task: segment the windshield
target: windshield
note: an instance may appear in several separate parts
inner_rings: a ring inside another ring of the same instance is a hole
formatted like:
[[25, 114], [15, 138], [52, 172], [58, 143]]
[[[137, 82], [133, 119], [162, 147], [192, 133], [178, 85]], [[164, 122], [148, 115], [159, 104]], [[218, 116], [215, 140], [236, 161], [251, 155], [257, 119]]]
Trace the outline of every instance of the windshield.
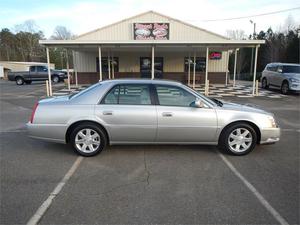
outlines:
[[95, 83], [97, 84], [94, 84], [83, 90], [77, 93], [72, 93], [74, 94], [69, 95], [69, 99], [78, 97], [79, 96], [85, 93], [98, 86], [98, 85], [102, 85], [99, 83]]
[[193, 89], [185, 85], [184, 84], [185, 87], [195, 94], [201, 98], [202, 98], [212, 105], [220, 105], [216, 103], [216, 102], [209, 98], [199, 93]]
[[283, 66], [283, 71], [281, 72], [286, 73], [300, 73], [300, 66]]

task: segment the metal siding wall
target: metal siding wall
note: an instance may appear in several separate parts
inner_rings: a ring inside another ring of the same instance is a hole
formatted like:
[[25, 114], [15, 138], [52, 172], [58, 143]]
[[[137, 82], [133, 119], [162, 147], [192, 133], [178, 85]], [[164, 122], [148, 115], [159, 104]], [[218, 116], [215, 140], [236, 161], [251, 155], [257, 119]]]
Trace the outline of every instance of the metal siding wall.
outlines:
[[96, 53], [80, 52], [75, 52], [75, 61], [77, 66], [78, 72], [96, 72], [96, 59], [97, 55]]
[[148, 13], [132, 19], [123, 21], [123, 22], [111, 25], [97, 31], [92, 32], [85, 35], [76, 39], [79, 40], [120, 40], [124, 41], [133, 40], [133, 23], [138, 22], [161, 22], [170, 23], [170, 40], [177, 41], [175, 40], [182, 41], [191, 41], [195, 40], [200, 41], [211, 40], [209, 41], [218, 40], [224, 40], [224, 38], [218, 36], [206, 31], [195, 28], [195, 27], [184, 24], [177, 21], [171, 20], [169, 18], [158, 15], [154, 13]]

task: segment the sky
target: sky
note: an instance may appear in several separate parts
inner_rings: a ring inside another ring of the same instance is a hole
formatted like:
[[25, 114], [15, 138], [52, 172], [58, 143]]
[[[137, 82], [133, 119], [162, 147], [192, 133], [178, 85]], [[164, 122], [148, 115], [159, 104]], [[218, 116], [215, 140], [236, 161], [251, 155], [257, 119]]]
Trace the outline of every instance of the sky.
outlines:
[[42, 30], [47, 38], [51, 36], [55, 27], [59, 25], [67, 27], [73, 34], [78, 35], [121, 20], [150, 10], [153, 10], [163, 14], [186, 22], [222, 35], [226, 35], [226, 30], [244, 30], [247, 35], [253, 32], [253, 24], [250, 23], [250, 19], [256, 23], [257, 31], [266, 30], [270, 27], [274, 30], [281, 30], [285, 29], [287, 17], [290, 17], [296, 25], [300, 25], [300, 10], [298, 10], [265, 16], [247, 18], [236, 20], [208, 22], [202, 20], [211, 20], [254, 15], [292, 8], [300, 7], [300, 2], [293, 0], [207, 0], [104, 0], [26, 0], [0, 0], [0, 28], [7, 28], [14, 30], [15, 25], [21, 24], [27, 20], [34, 20], [40, 30]]

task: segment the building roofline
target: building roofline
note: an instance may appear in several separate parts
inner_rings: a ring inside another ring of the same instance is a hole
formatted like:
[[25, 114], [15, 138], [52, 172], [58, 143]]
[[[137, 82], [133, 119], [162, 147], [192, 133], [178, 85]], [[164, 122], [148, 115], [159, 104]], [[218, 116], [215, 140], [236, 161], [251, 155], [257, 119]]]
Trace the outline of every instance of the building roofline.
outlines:
[[188, 46], [197, 45], [203, 45], [207, 46], [212, 45], [248, 45], [246, 46], [252, 45], [256, 45], [265, 44], [265, 40], [229, 40], [207, 41], [181, 41], [159, 40], [141, 40], [119, 41], [115, 41], [81, 40], [40, 40], [39, 43], [46, 46], [54, 45], [63, 45], [67, 46], [74, 45], [130, 45], [134, 46], [135, 45], [184, 45]]
[[150, 10], [145, 12], [144, 12], [131, 17], [109, 24], [99, 28], [93, 30], [82, 34], [76, 37], [74, 40], [76, 40], [81, 37], [85, 36], [92, 33], [97, 32], [106, 28], [125, 22], [149, 13], [153, 13], [158, 15], [164, 17], [168, 18], [170, 20], [177, 21], [178, 22], [194, 28], [211, 34], [222, 38], [225, 39], [230, 40], [229, 38], [224, 36], [207, 30], [191, 24], [181, 20], [168, 16], [165, 15], [152, 10]]

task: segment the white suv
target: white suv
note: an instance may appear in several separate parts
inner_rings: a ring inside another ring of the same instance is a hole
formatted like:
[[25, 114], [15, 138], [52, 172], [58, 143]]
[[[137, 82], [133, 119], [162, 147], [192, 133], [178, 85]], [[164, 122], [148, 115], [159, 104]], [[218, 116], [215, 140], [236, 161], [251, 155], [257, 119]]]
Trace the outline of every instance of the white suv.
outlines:
[[278, 63], [269, 63], [271, 64], [267, 64], [263, 72], [262, 73], [261, 83], [263, 88], [267, 89], [269, 87], [276, 88], [280, 89], [283, 94], [287, 94], [290, 91], [295, 91], [299, 92], [300, 90], [300, 64]]

